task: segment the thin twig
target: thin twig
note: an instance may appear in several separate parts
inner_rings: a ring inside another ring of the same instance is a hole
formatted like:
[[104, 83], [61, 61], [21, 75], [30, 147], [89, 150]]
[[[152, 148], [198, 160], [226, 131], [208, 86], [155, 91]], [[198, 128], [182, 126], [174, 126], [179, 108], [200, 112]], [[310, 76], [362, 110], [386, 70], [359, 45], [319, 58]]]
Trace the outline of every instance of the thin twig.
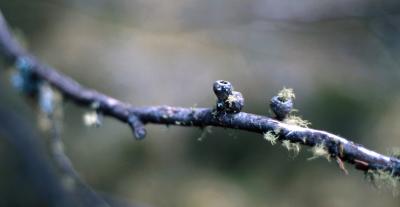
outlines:
[[23, 60], [29, 63], [29, 67], [32, 73], [39, 79], [47, 82], [60, 91], [63, 95], [81, 106], [89, 107], [94, 103], [98, 104], [97, 110], [105, 115], [113, 117], [133, 127], [134, 132], [144, 133], [142, 124], [153, 123], [153, 124], [176, 125], [191, 127], [201, 127], [212, 126], [244, 130], [262, 134], [269, 131], [276, 132], [280, 141], [288, 140], [293, 143], [298, 143], [310, 146], [315, 146], [323, 144], [331, 157], [338, 158], [351, 164], [355, 164], [356, 168], [364, 171], [373, 170], [378, 170], [390, 171], [393, 175], [400, 176], [400, 160], [394, 157], [386, 156], [370, 150], [358, 144], [356, 144], [342, 137], [323, 131], [286, 124], [275, 119], [263, 116], [241, 112], [239, 113], [218, 113], [212, 108], [185, 108], [165, 106], [135, 107], [99, 92], [82, 86], [71, 78], [57, 71], [51, 67], [40, 63], [36, 58], [25, 51], [12, 36], [3, 17], [0, 14], [0, 53], [9, 62], [14, 64], [17, 61]]

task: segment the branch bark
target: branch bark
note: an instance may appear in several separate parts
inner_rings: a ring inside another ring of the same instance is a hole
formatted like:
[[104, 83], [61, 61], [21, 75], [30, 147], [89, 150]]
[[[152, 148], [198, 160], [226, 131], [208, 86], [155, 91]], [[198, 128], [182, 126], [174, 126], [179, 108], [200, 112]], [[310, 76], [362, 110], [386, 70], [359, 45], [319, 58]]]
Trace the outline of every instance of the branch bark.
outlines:
[[272, 118], [243, 112], [235, 113], [220, 113], [213, 108], [186, 108], [167, 106], [134, 107], [129, 104], [116, 99], [92, 89], [87, 88], [81, 85], [69, 77], [59, 72], [53, 68], [42, 63], [22, 48], [19, 43], [15, 40], [10, 32], [5, 20], [0, 12], [0, 54], [10, 63], [14, 64], [21, 61], [28, 63], [31, 73], [36, 76], [39, 80], [46, 81], [61, 92], [66, 97], [79, 105], [89, 107], [96, 103], [96, 110], [104, 114], [117, 119], [129, 125], [132, 129], [137, 138], [142, 138], [145, 134], [144, 125], [148, 123], [170, 125], [176, 125], [190, 127], [199, 127], [214, 126], [248, 131], [263, 134], [269, 132], [274, 132], [280, 141], [287, 141], [313, 147], [323, 145], [330, 157], [335, 158], [343, 169], [342, 160], [352, 164], [358, 169], [363, 171], [374, 170], [382, 170], [388, 172], [395, 176], [400, 176], [400, 159], [393, 157], [385, 156], [339, 136], [323, 131], [287, 124]]

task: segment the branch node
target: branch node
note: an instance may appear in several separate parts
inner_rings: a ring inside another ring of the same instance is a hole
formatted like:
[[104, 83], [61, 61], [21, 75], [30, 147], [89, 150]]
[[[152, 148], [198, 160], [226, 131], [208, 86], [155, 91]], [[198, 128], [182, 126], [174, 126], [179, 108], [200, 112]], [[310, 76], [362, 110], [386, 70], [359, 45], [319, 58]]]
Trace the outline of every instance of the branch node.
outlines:
[[141, 140], [145, 138], [146, 134], [147, 133], [143, 123], [136, 115], [130, 115], [127, 122], [131, 128], [136, 139], [137, 140]]

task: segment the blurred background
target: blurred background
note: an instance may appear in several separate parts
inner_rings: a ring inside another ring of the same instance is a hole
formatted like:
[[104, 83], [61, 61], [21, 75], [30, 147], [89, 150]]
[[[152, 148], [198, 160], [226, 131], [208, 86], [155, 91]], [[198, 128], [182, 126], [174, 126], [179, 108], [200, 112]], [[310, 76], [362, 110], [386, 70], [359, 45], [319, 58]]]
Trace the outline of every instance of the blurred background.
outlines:
[[[220, 79], [230, 80], [237, 90], [245, 94], [245, 112], [268, 115], [268, 100], [284, 86], [294, 88], [296, 95], [295, 107], [300, 111], [300, 115], [311, 122], [313, 128], [325, 130], [346, 137], [367, 147], [386, 154], [394, 147], [400, 147], [400, 2], [396, 0], [242, 0], [29, 0], [0, 0], [0, 9], [16, 33], [24, 37], [26, 47], [41, 60], [90, 87], [137, 106], [158, 105], [213, 107], [216, 101], [211, 88], [214, 81]], [[279, 145], [273, 146], [263, 139], [262, 135], [212, 127], [206, 135], [200, 129], [170, 126], [147, 125], [148, 135], [144, 141], [134, 141], [130, 129], [114, 119], [106, 118], [100, 128], [87, 128], [82, 122], [82, 116], [87, 110], [66, 103], [62, 137], [65, 142], [65, 150], [82, 177], [97, 191], [131, 202], [166, 207], [202, 207], [337, 206], [400, 206], [400, 197], [393, 197], [391, 190], [379, 190], [364, 179], [364, 174], [347, 165], [351, 175], [345, 176], [336, 164], [322, 159], [307, 161], [311, 154], [305, 147], [296, 159]], [[28, 173], [21, 170], [21, 160], [7, 139], [0, 139], [0, 206], [42, 206], [35, 196], [38, 189], [29, 188]], [[26, 100], [9, 84], [9, 78], [3, 71], [0, 76], [0, 107], [19, 116], [33, 128], [37, 128], [37, 115]], [[16, 129], [23, 130], [19, 125], [15, 124]]]

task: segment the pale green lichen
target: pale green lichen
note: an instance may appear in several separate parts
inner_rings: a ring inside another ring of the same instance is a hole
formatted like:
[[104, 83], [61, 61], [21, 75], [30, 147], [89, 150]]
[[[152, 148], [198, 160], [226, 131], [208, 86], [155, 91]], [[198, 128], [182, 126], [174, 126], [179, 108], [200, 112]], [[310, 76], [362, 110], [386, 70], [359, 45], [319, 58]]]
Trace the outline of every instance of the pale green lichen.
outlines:
[[288, 140], [284, 140], [283, 142], [282, 140], [282, 146], [286, 148], [289, 152], [293, 152], [293, 155], [294, 157], [298, 155], [300, 151], [301, 147], [300, 144], [296, 143], [293, 143]]
[[309, 125], [311, 125], [311, 122], [308, 121], [301, 118], [301, 117], [293, 115], [288, 116], [285, 120], [284, 118], [283, 122], [287, 124], [294, 125], [302, 127], [308, 128]]
[[[299, 116], [293, 114], [299, 111], [296, 109], [291, 109], [290, 114], [292, 114], [288, 116], [282, 121], [287, 124], [294, 125], [307, 128], [312, 124], [308, 121], [303, 119]], [[277, 94], [278, 98], [282, 101], [286, 101], [295, 99], [295, 94], [292, 88], [285, 88], [285, 87]], [[273, 113], [271, 112], [270, 112], [271, 114]]]
[[400, 148], [391, 148], [393, 149], [389, 150], [389, 155], [396, 158], [400, 159]]
[[312, 157], [308, 158], [308, 160], [313, 160], [320, 157], [326, 158], [329, 162], [330, 160], [330, 155], [324, 144], [319, 144], [315, 145], [315, 146], [311, 148], [311, 151], [313, 155]]
[[201, 134], [199, 138], [196, 139], [199, 141], [203, 141], [206, 137], [207, 135], [212, 133], [212, 126], [208, 126], [203, 129]]
[[264, 134], [264, 139], [270, 142], [272, 144], [270, 145], [275, 145], [278, 139], [278, 136], [274, 133], [270, 131], [269, 131], [265, 133]]
[[382, 170], [368, 170], [366, 174], [369, 179], [376, 187], [380, 189], [385, 188], [391, 190], [392, 190], [393, 195], [398, 195], [399, 193], [399, 186], [400, 178], [393, 175], [391, 172]]
[[295, 97], [294, 90], [291, 88], [285, 88], [285, 87], [277, 94], [279, 95], [277, 95], [280, 100], [285, 102], [286, 101], [295, 99]]
[[225, 102], [228, 103], [229, 107], [232, 107], [232, 104], [237, 101], [237, 97], [233, 95], [229, 95]]
[[100, 114], [95, 111], [90, 111], [92, 112], [88, 112], [83, 115], [83, 121], [86, 126], [94, 127], [98, 127], [101, 126], [102, 122], [102, 118], [101, 114]]

